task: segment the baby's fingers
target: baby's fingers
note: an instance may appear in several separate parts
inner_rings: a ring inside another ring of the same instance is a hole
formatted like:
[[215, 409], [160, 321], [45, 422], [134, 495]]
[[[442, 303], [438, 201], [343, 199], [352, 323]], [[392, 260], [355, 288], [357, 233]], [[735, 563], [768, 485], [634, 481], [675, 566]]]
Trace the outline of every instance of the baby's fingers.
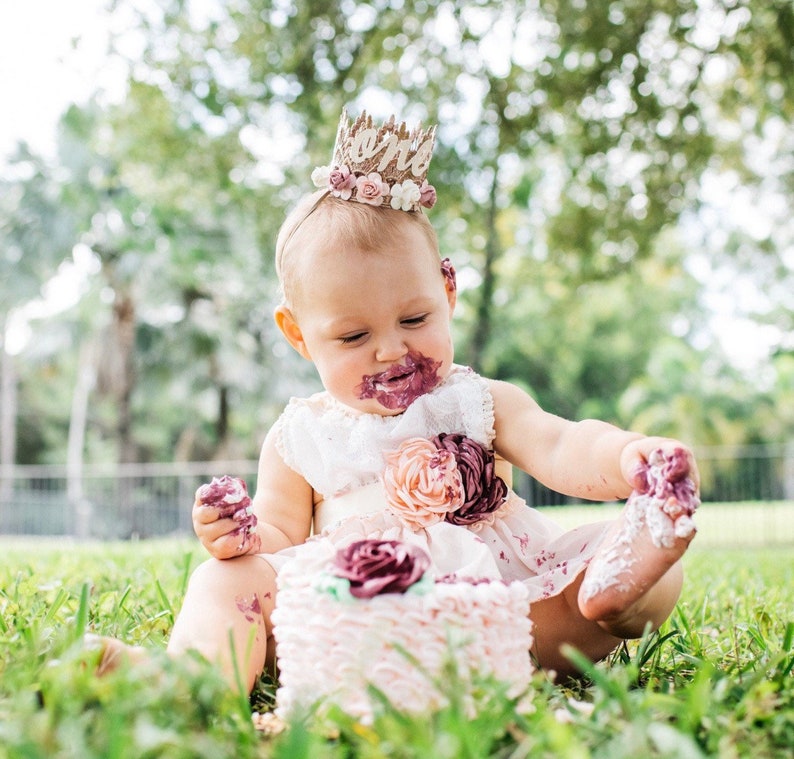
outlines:
[[242, 524], [231, 519], [224, 519], [219, 521], [224, 527], [226, 531], [211, 538], [210, 544], [205, 546], [215, 558], [226, 559], [257, 552], [260, 546], [260, 540], [255, 530], [250, 525]]

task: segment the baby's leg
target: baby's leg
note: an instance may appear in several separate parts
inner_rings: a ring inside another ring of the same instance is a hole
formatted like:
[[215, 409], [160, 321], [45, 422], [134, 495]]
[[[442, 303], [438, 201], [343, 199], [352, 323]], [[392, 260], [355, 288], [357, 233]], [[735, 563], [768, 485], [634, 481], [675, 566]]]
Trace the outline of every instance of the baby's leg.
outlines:
[[629, 637], [639, 635], [648, 621], [656, 629], [672, 611], [680, 593], [682, 581], [680, 560], [695, 534], [692, 516], [699, 503], [694, 486], [687, 477], [686, 462], [681, 451], [666, 457], [659, 451], [651, 456], [645, 476], [647, 485], [630, 496], [623, 511], [606, 536], [586, 571], [578, 596], [579, 606], [585, 618], [597, 621], [614, 634]]
[[622, 641], [622, 637], [616, 636], [604, 629], [597, 623], [584, 617], [579, 608], [578, 599], [579, 588], [583, 577], [583, 572], [579, 578], [561, 593], [546, 599], [533, 602], [530, 606], [530, 616], [534, 641], [532, 652], [539, 667], [548, 672], [553, 672], [562, 677], [578, 675], [578, 671], [562, 651], [562, 647], [566, 645], [572, 646], [593, 661], [601, 660], [610, 654]]
[[560, 676], [575, 676], [579, 672], [562, 651], [564, 645], [572, 646], [594, 662], [609, 656], [624, 639], [641, 637], [649, 623], [652, 629], [657, 629], [673, 609], [680, 591], [682, 575], [680, 563], [676, 563], [638, 601], [609, 621], [590, 619], [583, 614], [580, 602], [581, 589], [585, 576], [584, 572], [559, 595], [531, 603], [529, 616], [533, 623], [533, 653], [539, 666], [545, 670], [552, 670]]
[[273, 664], [275, 652], [269, 619], [275, 603], [276, 574], [271, 565], [255, 555], [222, 561], [212, 559], [199, 566], [192, 575], [181, 610], [176, 620], [168, 646], [168, 654], [179, 655], [190, 650], [196, 650], [209, 660], [218, 664], [222, 672], [233, 687], [237, 687], [238, 677], [248, 693], [267, 663]]

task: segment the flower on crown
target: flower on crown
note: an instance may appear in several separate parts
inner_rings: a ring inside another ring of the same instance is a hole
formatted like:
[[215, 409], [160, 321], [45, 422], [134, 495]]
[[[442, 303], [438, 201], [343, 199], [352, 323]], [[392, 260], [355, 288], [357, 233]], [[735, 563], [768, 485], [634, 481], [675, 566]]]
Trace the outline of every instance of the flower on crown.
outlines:
[[314, 185], [343, 200], [351, 200], [375, 206], [389, 205], [392, 209], [408, 211], [434, 207], [436, 200], [436, 189], [427, 182], [426, 176], [435, 141], [435, 126], [423, 131], [419, 126], [409, 131], [404, 121], [396, 125], [394, 115], [378, 128], [374, 125], [371, 117], [364, 112], [351, 124], [344, 109], [340, 121], [331, 165], [316, 167], [311, 176]]

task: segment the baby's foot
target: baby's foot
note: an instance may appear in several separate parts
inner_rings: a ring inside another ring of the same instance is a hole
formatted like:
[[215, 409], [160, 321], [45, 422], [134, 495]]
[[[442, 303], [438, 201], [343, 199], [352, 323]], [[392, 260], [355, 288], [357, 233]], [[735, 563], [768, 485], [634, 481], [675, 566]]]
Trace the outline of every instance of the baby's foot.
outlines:
[[115, 638], [86, 634], [83, 639], [87, 648], [101, 651], [96, 670], [96, 675], [102, 677], [115, 671], [123, 665], [136, 664], [148, 659], [148, 655], [145, 649], [139, 646], [131, 646]]
[[695, 486], [690, 478], [687, 457], [681, 448], [667, 456], [659, 449], [652, 453], [639, 476], [645, 483], [631, 494], [621, 515], [602, 543], [587, 570], [579, 594], [579, 606], [585, 617], [595, 620], [608, 620], [627, 610], [645, 594], [683, 555], [697, 531], [692, 517], [699, 504]]

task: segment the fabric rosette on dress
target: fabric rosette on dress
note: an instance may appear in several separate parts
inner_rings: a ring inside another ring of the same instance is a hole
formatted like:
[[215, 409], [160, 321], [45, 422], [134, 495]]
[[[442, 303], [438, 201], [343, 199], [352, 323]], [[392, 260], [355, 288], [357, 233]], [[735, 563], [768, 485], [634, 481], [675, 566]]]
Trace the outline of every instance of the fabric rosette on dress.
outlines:
[[503, 479], [495, 473], [494, 453], [466, 435], [441, 433], [431, 439], [411, 438], [403, 442], [398, 449], [385, 453], [387, 464], [382, 476], [388, 507], [407, 526], [414, 531], [427, 528], [442, 521], [477, 531], [485, 525], [493, 524], [495, 518], [506, 510], [508, 489]]

